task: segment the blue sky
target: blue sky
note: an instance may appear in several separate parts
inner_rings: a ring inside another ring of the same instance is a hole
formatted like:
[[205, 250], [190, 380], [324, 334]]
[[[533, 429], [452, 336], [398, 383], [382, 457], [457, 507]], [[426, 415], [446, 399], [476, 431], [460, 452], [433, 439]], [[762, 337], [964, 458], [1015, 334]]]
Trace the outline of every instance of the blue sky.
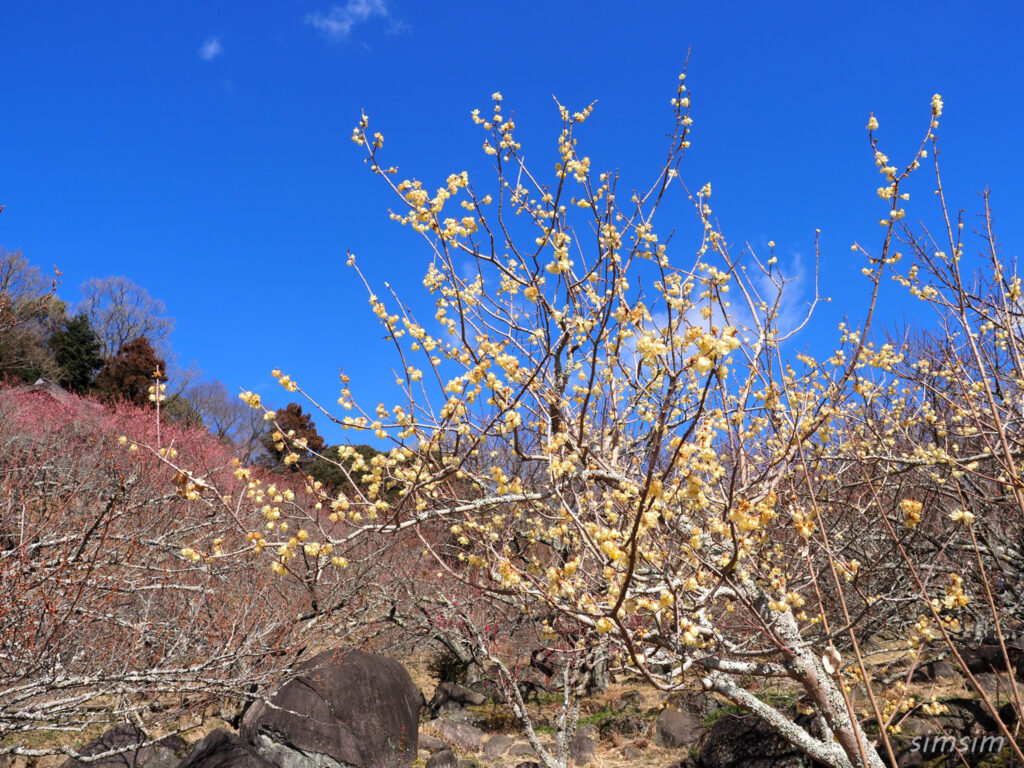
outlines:
[[[375, 287], [389, 280], [404, 296], [415, 297], [428, 256], [415, 234], [388, 221], [388, 191], [367, 172], [349, 135], [363, 108], [386, 137], [388, 158], [432, 189], [451, 172], [467, 170], [483, 184], [490, 165], [468, 113], [500, 89], [516, 120], [527, 157], [550, 167], [559, 126], [551, 95], [572, 109], [599, 101], [580, 138], [595, 168], [620, 168], [626, 188], [645, 184], [662, 156], [676, 77], [689, 50], [694, 143], [681, 172], [691, 187], [713, 182], [715, 210], [731, 240], [761, 247], [771, 238], [794, 271], [810, 262], [815, 228], [822, 229], [822, 291], [833, 298], [813, 334], [828, 336], [843, 312], [860, 313], [861, 264], [848, 248], [855, 239], [873, 247], [879, 239], [879, 183], [864, 127], [873, 110], [881, 123], [882, 148], [901, 163], [910, 157], [925, 131], [931, 94], [941, 92], [946, 106], [940, 129], [947, 189], [954, 204], [975, 212], [980, 189], [990, 186], [1006, 256], [1017, 255], [1024, 234], [1021, 147], [1024, 9], [1012, 3], [678, 3], [658, 2], [473, 3], [370, 0], [236, 3], [179, 1], [174, 3], [19, 3], [6, 7], [0, 27], [0, 202], [0, 246], [22, 250], [34, 264], [62, 269], [61, 296], [72, 301], [86, 278], [125, 274], [165, 302], [178, 323], [172, 346], [230, 389], [255, 388], [282, 406], [288, 399], [268, 375], [276, 365], [328, 403], [337, 397], [337, 370], [343, 364], [358, 398], [387, 400], [393, 362], [361, 288], [344, 262], [351, 248]], [[928, 212], [930, 185], [921, 182], [909, 218]], [[885, 316], [899, 317], [904, 299], [892, 292]]]

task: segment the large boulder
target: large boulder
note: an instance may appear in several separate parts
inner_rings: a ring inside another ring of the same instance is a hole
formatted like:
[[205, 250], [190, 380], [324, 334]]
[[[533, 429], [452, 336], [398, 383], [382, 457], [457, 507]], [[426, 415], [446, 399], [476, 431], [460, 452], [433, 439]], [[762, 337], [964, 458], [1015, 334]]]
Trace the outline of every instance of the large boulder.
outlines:
[[484, 732], [472, 725], [465, 723], [454, 722], [447, 720], [440, 720], [435, 722], [435, 728], [441, 737], [456, 746], [463, 752], [477, 752], [481, 749], [485, 736]]
[[[1009, 672], [1004, 655], [1002, 647], [996, 644], [982, 644], [976, 646], [959, 648], [959, 651], [968, 670], [974, 674]], [[1015, 668], [1015, 673], [1018, 680], [1024, 681], [1024, 647], [1008, 644], [1006, 650], [1006, 655], [1009, 659], [1011, 666]]]
[[484, 745], [483, 751], [486, 758], [493, 760], [502, 756], [512, 745], [514, 741], [511, 737], [505, 734], [497, 734], [490, 737]]
[[216, 729], [196, 744], [189, 756], [177, 768], [274, 768], [273, 764], [267, 761], [252, 747], [245, 743], [236, 735], [224, 729]]
[[417, 758], [419, 711], [424, 698], [402, 665], [393, 659], [356, 650], [337, 650], [322, 653], [299, 666], [291, 679], [251, 706], [242, 719], [240, 736], [279, 768], [395, 768], [411, 765]]
[[505, 754], [511, 757], [515, 757], [532, 756], [536, 754], [533, 748], [529, 743], [523, 742], [518, 742], [510, 746]]
[[767, 724], [755, 716], [727, 714], [715, 722], [706, 738], [701, 750], [699, 761], [700, 768], [809, 768], [811, 761], [794, 747], [773, 732]]
[[680, 711], [673, 708], [666, 708], [659, 715], [655, 724], [655, 742], [660, 746], [668, 748], [677, 748], [692, 745], [700, 739], [704, 729], [704, 721], [702, 717], [689, 711]]
[[584, 766], [588, 765], [594, 761], [597, 744], [593, 738], [585, 733], [577, 732], [570, 743], [569, 754], [574, 765], [579, 766]]
[[179, 736], [172, 736], [158, 743], [139, 748], [139, 745], [151, 741], [143, 731], [134, 725], [125, 722], [110, 729], [77, 751], [84, 757], [91, 757], [115, 750], [119, 753], [87, 763], [73, 758], [66, 759], [59, 768], [175, 768], [188, 750], [187, 744]]

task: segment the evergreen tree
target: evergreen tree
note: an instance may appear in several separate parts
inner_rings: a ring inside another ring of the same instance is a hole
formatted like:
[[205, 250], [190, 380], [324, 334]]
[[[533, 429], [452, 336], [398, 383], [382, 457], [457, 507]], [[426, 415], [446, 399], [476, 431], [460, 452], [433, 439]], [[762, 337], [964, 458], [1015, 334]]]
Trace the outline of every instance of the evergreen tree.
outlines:
[[88, 319], [83, 312], [65, 322], [63, 327], [55, 332], [50, 340], [50, 346], [60, 370], [59, 383], [70, 390], [80, 393], [87, 392], [97, 371], [104, 365], [100, 354], [101, 344]]

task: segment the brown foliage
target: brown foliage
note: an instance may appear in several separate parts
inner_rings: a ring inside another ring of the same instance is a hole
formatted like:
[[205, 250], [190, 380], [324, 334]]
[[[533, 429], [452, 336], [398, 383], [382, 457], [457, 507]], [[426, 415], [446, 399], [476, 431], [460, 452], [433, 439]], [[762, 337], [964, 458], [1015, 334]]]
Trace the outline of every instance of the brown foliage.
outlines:
[[142, 406], [149, 402], [150, 388], [166, 378], [166, 363], [157, 356], [148, 338], [142, 336], [124, 344], [113, 357], [107, 360], [95, 380], [95, 390], [101, 395], [112, 400], [123, 400], [132, 404]]
[[305, 413], [299, 404], [292, 402], [283, 409], [277, 411], [275, 416], [276, 428], [268, 437], [266, 444], [269, 454], [279, 463], [288, 452], [294, 452], [301, 456], [306, 456], [311, 452], [321, 452], [325, 446], [324, 440], [317, 432], [315, 422], [312, 421], [311, 414]]

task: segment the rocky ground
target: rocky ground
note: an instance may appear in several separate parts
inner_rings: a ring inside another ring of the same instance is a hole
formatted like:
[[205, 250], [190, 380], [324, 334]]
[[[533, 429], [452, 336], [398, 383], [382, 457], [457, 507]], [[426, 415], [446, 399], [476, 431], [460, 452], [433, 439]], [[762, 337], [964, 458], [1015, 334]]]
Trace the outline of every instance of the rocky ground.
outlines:
[[[383, 657], [354, 652], [309, 671], [301, 683], [272, 693], [270, 706], [255, 704], [231, 724], [231, 711], [212, 707], [204, 727], [189, 736], [88, 764], [60, 757], [0, 759], [0, 768], [166, 768], [377, 768], [402, 764], [435, 768], [533, 768], [538, 758], [506, 708], [477, 690], [434, 680], [419, 663], [403, 666]], [[774, 737], [758, 721], [698, 690], [663, 694], [638, 681], [617, 681], [606, 691], [582, 702], [580, 728], [571, 745], [572, 763], [577, 766], [663, 768], [811, 768], [808, 759]], [[997, 725], [951, 664], [940, 661], [917, 671], [909, 688], [916, 702], [938, 701], [942, 712], [930, 716], [913, 710], [892, 738], [901, 767], [963, 765], [993, 768], [1012, 765], [1008, 746], [997, 752], [986, 738], [998, 735]], [[561, 697], [555, 692], [542, 692], [529, 706], [542, 743], [553, 748], [553, 720]], [[1016, 719], [1009, 698], [1008, 677], [990, 671], [977, 674], [990, 696], [1001, 705], [1000, 718], [1012, 726]], [[83, 748], [88, 755], [139, 742], [144, 735], [133, 726], [123, 723]], [[778, 707], [791, 708], [797, 718], [798, 699], [784, 691], [763, 692]], [[948, 736], [968, 745], [964, 755], [952, 754]], [[415, 729], [419, 733], [415, 750], [406, 735]], [[879, 671], [893, 676], [899, 664]]]
[[[607, 693], [585, 702], [582, 725], [571, 749], [575, 764], [606, 768], [633, 766], [648, 768], [785, 768], [811, 765], [808, 759], [774, 737], [762, 724], [732, 707], [699, 692], [665, 695], [638, 684], [614, 685]], [[506, 723], [499, 726], [498, 706], [489, 704], [455, 709], [422, 723], [419, 756], [427, 768], [489, 766], [521, 766], [537, 760], [528, 742]], [[948, 711], [935, 717], [914, 713], [902, 722], [899, 733], [891, 736], [901, 766], [964, 765], [955, 755], [942, 755], [948, 741], [929, 749], [936, 738], [970, 736], [975, 750], [988, 745], [981, 740], [997, 733], [997, 727], [976, 697], [969, 694], [958, 675], [941, 680], [943, 691], [937, 698]], [[965, 755], [966, 764], [974, 766], [1009, 766], [1009, 747], [999, 753], [985, 752]], [[552, 696], [534, 706], [538, 721], [551, 721], [557, 703]], [[936, 686], [923, 684], [911, 687], [925, 701]], [[1013, 720], [1012, 710], [1002, 686], [1003, 721]], [[994, 694], [998, 683], [994, 675], [984, 681]], [[543, 728], [546, 744], [553, 745], [553, 730]], [[448, 748], [454, 750], [454, 756], [435, 757]], [[920, 748], [914, 749], [915, 736]]]

